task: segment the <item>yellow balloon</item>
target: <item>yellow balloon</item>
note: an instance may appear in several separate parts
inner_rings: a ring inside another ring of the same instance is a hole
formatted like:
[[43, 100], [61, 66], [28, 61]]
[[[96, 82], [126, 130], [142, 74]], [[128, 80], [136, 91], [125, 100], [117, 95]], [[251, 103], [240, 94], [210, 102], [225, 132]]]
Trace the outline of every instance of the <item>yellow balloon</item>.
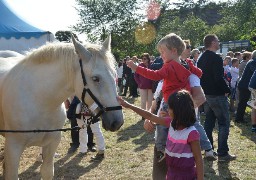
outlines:
[[135, 32], [135, 38], [138, 43], [143, 44], [148, 44], [152, 43], [152, 42], [156, 37], [156, 30], [154, 26], [150, 23], [146, 22], [146, 23], [141, 24], [136, 27]]

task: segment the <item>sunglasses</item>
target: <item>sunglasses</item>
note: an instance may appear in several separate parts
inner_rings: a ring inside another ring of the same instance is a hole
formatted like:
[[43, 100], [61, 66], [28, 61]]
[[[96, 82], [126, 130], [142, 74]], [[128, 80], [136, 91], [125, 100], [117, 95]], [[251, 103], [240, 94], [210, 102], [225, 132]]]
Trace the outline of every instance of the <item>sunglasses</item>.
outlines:
[[186, 49], [189, 49], [193, 46], [188, 45], [187, 44]]

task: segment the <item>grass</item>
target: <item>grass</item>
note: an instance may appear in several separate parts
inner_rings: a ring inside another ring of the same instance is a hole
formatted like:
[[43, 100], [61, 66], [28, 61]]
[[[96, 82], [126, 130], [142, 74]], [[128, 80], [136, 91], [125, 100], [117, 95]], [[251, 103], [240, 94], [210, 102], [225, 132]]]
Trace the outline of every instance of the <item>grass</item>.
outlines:
[[[59, 180], [68, 180], [79, 179], [79, 180], [92, 179], [108, 180], [144, 179], [142, 180], [151, 179], [152, 165], [154, 138], [154, 134], [146, 133], [143, 128], [143, 122], [140, 116], [127, 109], [124, 109], [125, 123], [118, 132], [107, 132], [103, 130], [106, 143], [105, 159], [101, 162], [90, 162], [90, 158], [96, 153], [90, 153], [85, 157], [79, 157], [77, 152], [71, 155], [67, 154], [70, 141], [70, 132], [63, 132], [62, 139], [57, 151], [61, 156], [55, 159], [55, 175], [54, 179]], [[256, 144], [256, 133], [252, 133], [250, 127], [250, 109], [247, 109], [246, 116], [248, 123], [244, 124], [235, 124], [233, 120], [234, 118], [231, 113], [231, 125], [229, 139], [229, 144], [230, 152], [237, 155], [237, 160], [227, 163], [219, 163], [216, 161], [212, 162], [204, 161], [205, 171], [205, 179], [210, 180], [221, 180], [225, 179], [229, 180], [234, 179], [255, 179], [256, 175]], [[39, 151], [39, 147], [31, 147], [26, 149], [21, 158], [19, 170], [19, 179], [24, 180], [31, 179], [35, 180], [40, 179], [40, 175], [39, 170], [41, 163], [36, 161]], [[139, 98], [137, 99], [128, 99], [129, 101], [139, 105]], [[215, 142], [217, 142], [216, 129], [214, 133]], [[0, 179], [2, 179], [2, 168], [0, 171]], [[1, 144], [3, 147], [3, 138], [1, 138]], [[70, 127], [70, 124], [66, 124], [65, 127]]]

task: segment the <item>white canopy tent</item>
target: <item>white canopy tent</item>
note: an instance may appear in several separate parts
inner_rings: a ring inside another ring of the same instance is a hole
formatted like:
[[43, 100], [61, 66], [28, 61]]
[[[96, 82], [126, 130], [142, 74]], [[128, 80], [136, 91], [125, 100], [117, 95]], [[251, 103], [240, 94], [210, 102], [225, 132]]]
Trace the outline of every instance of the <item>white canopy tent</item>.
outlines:
[[0, 50], [10, 50], [18, 52], [22, 54], [25, 52], [38, 47], [46, 43], [47, 42], [51, 42], [55, 40], [54, 36], [51, 32], [42, 30], [35, 27], [27, 23], [19, 17], [14, 13], [13, 13], [4, 0], [0, 0]]

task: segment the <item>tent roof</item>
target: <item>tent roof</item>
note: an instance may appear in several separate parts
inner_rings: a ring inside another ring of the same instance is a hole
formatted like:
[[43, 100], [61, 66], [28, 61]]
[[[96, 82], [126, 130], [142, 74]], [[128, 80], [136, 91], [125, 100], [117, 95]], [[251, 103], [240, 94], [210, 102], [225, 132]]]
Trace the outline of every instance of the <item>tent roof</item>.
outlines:
[[11, 39], [9, 38], [14, 37], [17, 39], [23, 37], [27, 39], [31, 38], [32, 37], [38, 38], [44, 34], [50, 33], [50, 32], [39, 29], [29, 24], [19, 17], [13, 12], [11, 10], [6, 3], [5, 0], [0, 0], [0, 38], [3, 37], [7, 39]]

